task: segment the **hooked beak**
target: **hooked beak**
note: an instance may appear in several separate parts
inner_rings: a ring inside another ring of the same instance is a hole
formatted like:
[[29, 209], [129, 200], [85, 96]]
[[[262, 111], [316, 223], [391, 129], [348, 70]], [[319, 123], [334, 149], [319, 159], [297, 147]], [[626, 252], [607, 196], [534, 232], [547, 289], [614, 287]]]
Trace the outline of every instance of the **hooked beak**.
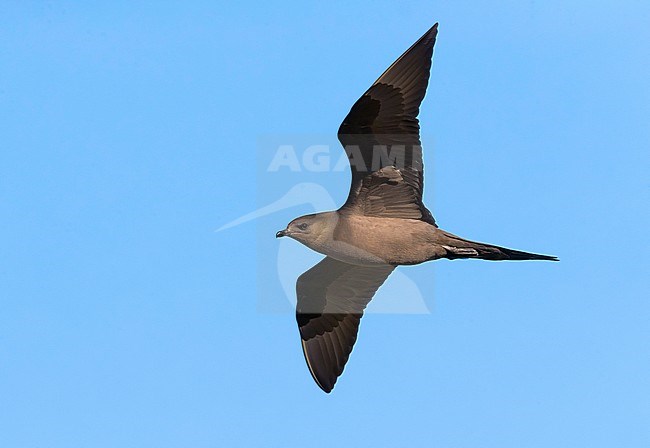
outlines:
[[276, 238], [278, 238], [283, 237], [288, 235], [288, 231], [286, 229], [284, 230], [278, 231], [276, 234]]

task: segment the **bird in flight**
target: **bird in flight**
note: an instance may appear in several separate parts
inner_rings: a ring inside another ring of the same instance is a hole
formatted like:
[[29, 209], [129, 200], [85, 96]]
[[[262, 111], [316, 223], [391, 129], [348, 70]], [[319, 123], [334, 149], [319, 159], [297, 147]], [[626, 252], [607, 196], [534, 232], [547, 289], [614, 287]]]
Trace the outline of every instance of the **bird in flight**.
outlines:
[[291, 221], [284, 230], [277, 232], [276, 237], [289, 237], [324, 255], [324, 259], [300, 276], [296, 284], [297, 302], [296, 316], [305, 358], [313, 379], [323, 391], [329, 393], [342, 373], [354, 345], [363, 311], [377, 290], [398, 265], [413, 265], [440, 258], [455, 259], [512, 260], [559, 260], [553, 256], [535, 254], [467, 240], [440, 229], [422, 200], [423, 184], [423, 166], [418, 117], [420, 105], [425, 95], [438, 28], [437, 22], [383, 73], [352, 107], [338, 130], [338, 137], [350, 161], [352, 178], [349, 195], [344, 205], [337, 210], [302, 216]]

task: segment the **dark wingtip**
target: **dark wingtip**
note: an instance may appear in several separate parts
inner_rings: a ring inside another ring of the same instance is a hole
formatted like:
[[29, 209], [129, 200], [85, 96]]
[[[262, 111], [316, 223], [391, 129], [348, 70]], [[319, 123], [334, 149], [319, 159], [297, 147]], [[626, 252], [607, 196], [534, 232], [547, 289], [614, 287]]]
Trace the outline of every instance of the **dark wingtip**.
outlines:
[[423, 42], [436, 44], [435, 43], [435, 41], [437, 37], [438, 31], [438, 22], [436, 22], [430, 29], [426, 31], [418, 41], [410, 48], [404, 53], [406, 53], [414, 47]]
[[334, 387], [335, 382], [330, 384], [331, 383], [325, 383], [320, 381], [312, 371], [312, 376], [319, 388], [324, 392], [328, 394], [330, 394]]
[[433, 34], [434, 38], [437, 35], [438, 31], [438, 22], [436, 22], [427, 32], [425, 35], [429, 35]]
[[336, 376], [333, 381], [327, 378], [322, 378], [322, 380], [314, 369], [307, 354], [306, 345], [306, 341], [301, 338], [301, 345], [303, 349], [303, 354], [308, 367], [310, 373], [314, 381], [318, 386], [323, 391], [328, 394], [332, 391], [337, 380]]
[[332, 391], [336, 383], [337, 378], [332, 379], [328, 378], [318, 378], [315, 372], [312, 372], [312, 376], [316, 383], [322, 391], [323, 391], [328, 394]]

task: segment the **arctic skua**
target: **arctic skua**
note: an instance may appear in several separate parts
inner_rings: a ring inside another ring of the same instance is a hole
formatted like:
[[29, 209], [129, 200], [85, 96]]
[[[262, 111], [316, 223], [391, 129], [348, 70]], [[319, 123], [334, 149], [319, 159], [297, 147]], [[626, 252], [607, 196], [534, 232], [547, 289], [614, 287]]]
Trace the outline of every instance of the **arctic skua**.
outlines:
[[287, 236], [326, 256], [323, 260], [300, 276], [297, 281], [297, 318], [305, 359], [315, 381], [322, 390], [329, 393], [342, 372], [356, 341], [360, 320], [367, 305], [377, 290], [396, 267], [402, 265], [413, 265], [442, 258], [454, 259], [511, 260], [559, 260], [553, 256], [535, 254], [467, 240], [440, 229], [422, 200], [423, 184], [423, 166], [418, 117], [420, 105], [425, 95], [438, 28], [437, 22], [383, 73], [352, 107], [339, 129], [338, 137], [350, 161], [352, 179], [349, 195], [344, 205], [338, 210], [302, 216], [291, 221], [285, 229], [277, 232], [276, 237]]

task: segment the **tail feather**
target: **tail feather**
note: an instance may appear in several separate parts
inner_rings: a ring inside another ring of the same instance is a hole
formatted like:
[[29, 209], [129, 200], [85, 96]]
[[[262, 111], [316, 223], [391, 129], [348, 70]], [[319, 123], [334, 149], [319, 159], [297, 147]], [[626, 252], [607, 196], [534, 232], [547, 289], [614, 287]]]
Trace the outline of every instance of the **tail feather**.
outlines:
[[452, 259], [465, 258], [476, 258], [486, 260], [536, 260], [559, 261], [558, 257], [520, 251], [493, 245], [469, 241], [443, 231], [446, 241], [442, 245], [447, 252], [446, 258]]
[[482, 246], [477, 249], [479, 258], [486, 260], [536, 260], [559, 261], [557, 257], [553, 256], [538, 254], [515, 250], [497, 246], [489, 245], [479, 245], [476, 246]]

